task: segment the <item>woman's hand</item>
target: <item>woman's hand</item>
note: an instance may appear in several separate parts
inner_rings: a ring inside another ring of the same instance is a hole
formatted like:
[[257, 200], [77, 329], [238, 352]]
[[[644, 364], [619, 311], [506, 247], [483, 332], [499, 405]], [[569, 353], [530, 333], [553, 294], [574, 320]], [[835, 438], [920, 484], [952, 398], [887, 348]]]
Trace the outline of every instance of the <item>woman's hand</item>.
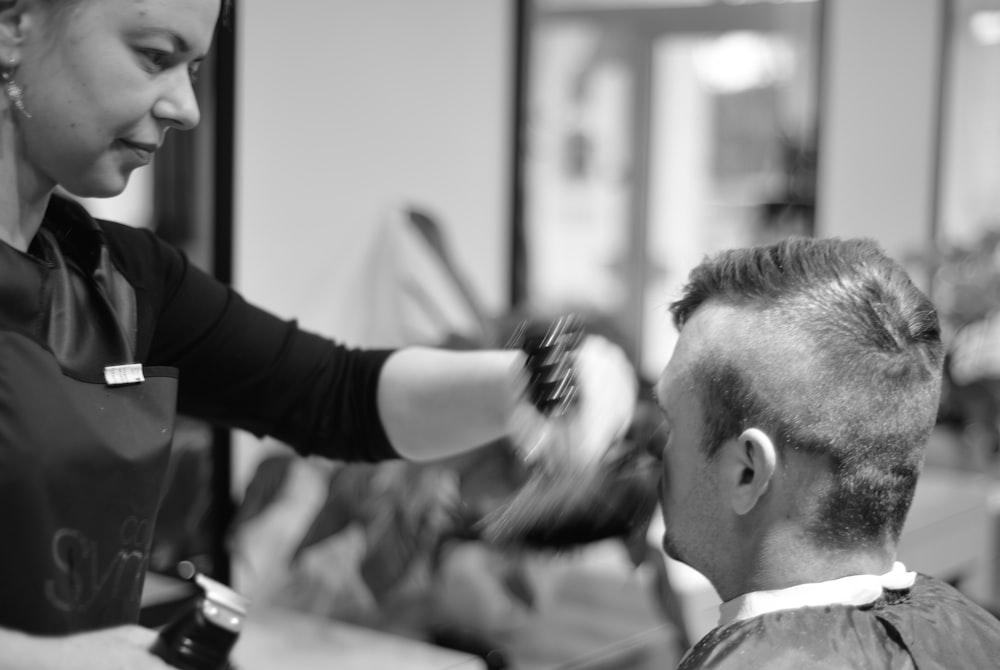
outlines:
[[635, 371], [621, 348], [602, 336], [586, 334], [579, 345], [569, 353], [576, 391], [574, 401], [563, 411], [543, 416], [526, 398], [513, 411], [509, 433], [511, 440], [527, 462], [538, 464], [550, 470], [576, 469], [594, 467], [615, 443], [622, 438], [630, 425], [636, 405], [638, 385]]
[[4, 651], [0, 656], [0, 670], [169, 670], [170, 666], [149, 652], [158, 636], [156, 631], [136, 625], [127, 625], [107, 629], [56, 637], [29, 636], [9, 631], [0, 631], [0, 646]]

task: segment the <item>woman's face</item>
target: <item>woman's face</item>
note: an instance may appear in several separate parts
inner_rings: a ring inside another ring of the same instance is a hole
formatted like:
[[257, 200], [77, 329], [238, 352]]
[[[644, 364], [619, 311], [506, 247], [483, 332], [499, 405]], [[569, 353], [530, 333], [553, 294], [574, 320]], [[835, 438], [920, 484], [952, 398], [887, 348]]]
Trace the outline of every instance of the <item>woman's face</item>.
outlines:
[[20, 62], [15, 77], [24, 90], [24, 103], [30, 119], [14, 110], [22, 140], [22, 160], [32, 187], [42, 191], [58, 185], [79, 196], [102, 197], [117, 195], [124, 189], [132, 170], [149, 163], [169, 128], [191, 129], [199, 122], [199, 109], [193, 93], [192, 77], [209, 48], [220, 9], [220, 0], [79, 0], [54, 13], [39, 2], [26, 16]]

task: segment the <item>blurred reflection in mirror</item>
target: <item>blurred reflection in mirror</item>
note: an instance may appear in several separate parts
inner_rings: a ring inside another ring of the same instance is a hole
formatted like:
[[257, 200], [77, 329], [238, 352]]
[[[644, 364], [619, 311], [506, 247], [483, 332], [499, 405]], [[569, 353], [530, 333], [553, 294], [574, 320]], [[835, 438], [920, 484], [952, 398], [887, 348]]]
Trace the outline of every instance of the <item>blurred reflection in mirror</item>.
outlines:
[[664, 309], [690, 270], [706, 253], [729, 247], [812, 233], [815, 179], [820, 2], [780, 2], [535, 0], [528, 3], [522, 139], [523, 208], [519, 215], [525, 245], [523, 302], [543, 310], [570, 308], [597, 312], [614, 320], [625, 335], [644, 376], [654, 377], [668, 360], [675, 336]]
[[1000, 0], [956, 0], [950, 4], [950, 29], [947, 42], [943, 107], [941, 189], [937, 236], [940, 242], [952, 244], [975, 244], [988, 230], [1000, 230], [1000, 134]]

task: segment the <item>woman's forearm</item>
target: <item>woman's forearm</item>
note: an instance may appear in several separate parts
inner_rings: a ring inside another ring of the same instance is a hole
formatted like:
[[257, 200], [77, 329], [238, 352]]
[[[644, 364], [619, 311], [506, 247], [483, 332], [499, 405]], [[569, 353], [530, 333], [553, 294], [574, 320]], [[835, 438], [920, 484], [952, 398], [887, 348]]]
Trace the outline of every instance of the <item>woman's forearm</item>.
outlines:
[[505, 435], [511, 415], [523, 389], [523, 353], [514, 350], [458, 351], [412, 347], [398, 350], [387, 360], [380, 377], [378, 393], [379, 411], [387, 433], [393, 445], [404, 458], [420, 461], [442, 458], [473, 449]]
[[156, 631], [135, 625], [126, 625], [117, 627], [70, 635], [45, 637], [28, 635], [16, 631], [0, 628], [0, 670], [110, 670], [114, 669], [143, 670], [168, 670], [169, 666], [149, 651], [157, 636]]

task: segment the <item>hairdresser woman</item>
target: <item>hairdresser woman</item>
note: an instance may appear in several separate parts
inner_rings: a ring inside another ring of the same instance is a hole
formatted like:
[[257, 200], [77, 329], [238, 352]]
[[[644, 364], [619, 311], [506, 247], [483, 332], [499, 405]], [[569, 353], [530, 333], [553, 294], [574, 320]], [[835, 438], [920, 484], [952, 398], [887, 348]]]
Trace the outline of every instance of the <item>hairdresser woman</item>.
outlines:
[[[303, 453], [344, 460], [429, 459], [468, 449], [507, 434], [513, 416], [533, 413], [523, 398], [520, 353], [505, 351], [459, 353], [413, 348], [393, 352], [349, 350], [262, 312], [190, 265], [184, 257], [148, 232], [92, 219], [81, 207], [53, 194], [57, 186], [79, 196], [106, 197], [122, 192], [132, 171], [149, 163], [168, 130], [194, 128], [200, 116], [190, 81], [209, 48], [221, 0], [0, 0], [0, 377], [0, 669], [164, 668], [148, 651], [156, 634], [135, 624], [175, 411], [282, 439]], [[587, 433], [606, 438], [628, 420], [605, 412]]]

